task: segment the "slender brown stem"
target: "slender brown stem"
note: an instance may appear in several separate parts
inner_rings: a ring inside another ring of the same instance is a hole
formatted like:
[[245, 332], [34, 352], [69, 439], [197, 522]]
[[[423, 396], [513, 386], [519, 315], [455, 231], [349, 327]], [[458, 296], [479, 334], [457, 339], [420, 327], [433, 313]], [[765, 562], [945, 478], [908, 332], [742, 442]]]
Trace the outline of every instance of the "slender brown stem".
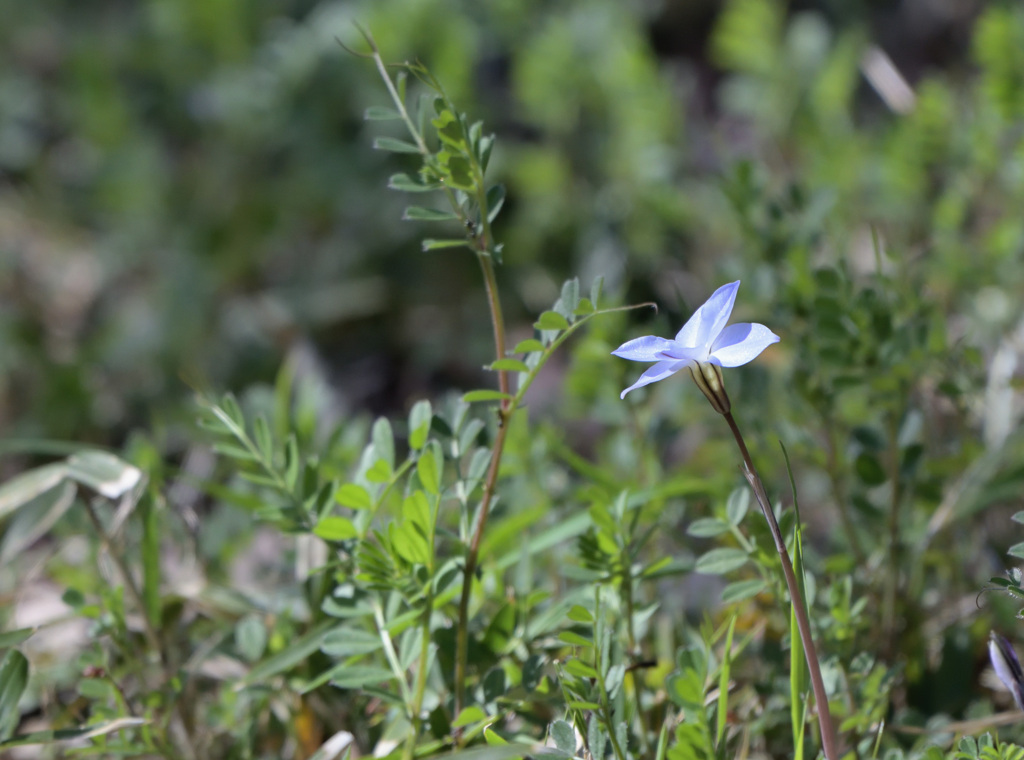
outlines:
[[729, 425], [739, 448], [744, 465], [744, 474], [755, 495], [771, 531], [790, 595], [814, 691], [823, 748], [827, 760], [839, 760], [840, 754], [837, 737], [831, 715], [806, 608], [782, 534], [771, 507], [770, 501], [755, 468], [743, 438], [730, 411], [726, 411], [723, 415]]

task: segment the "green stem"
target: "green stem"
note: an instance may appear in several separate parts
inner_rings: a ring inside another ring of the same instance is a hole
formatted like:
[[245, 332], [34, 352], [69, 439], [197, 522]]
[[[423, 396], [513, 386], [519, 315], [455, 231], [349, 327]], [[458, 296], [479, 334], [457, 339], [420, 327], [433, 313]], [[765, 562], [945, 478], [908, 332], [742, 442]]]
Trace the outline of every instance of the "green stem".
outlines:
[[413, 730], [404, 748], [403, 760], [413, 760], [413, 758], [422, 727], [422, 709], [426, 686], [429, 663], [431, 636], [431, 622], [434, 604], [434, 551], [439, 498], [435, 497], [431, 512], [430, 534], [427, 538], [430, 554], [427, 566], [427, 586], [425, 596], [425, 606], [421, 622], [421, 634], [419, 662], [411, 710]]
[[807, 611], [780, 528], [772, 510], [771, 504], [740, 431], [730, 411], [723, 414], [738, 445], [744, 465], [744, 475], [752, 489], [770, 529], [780, 559], [804, 650], [816, 703], [824, 753], [828, 760], [839, 760], [840, 754], [837, 736], [830, 712], [827, 694], [825, 690]]
[[[161, 669], [164, 683], [169, 685], [173, 679], [161, 641], [147, 613], [147, 607], [128, 567], [120, 553], [114, 550], [113, 543], [89, 498], [83, 500], [87, 514], [99, 538], [104, 549], [114, 562], [122, 578], [123, 586], [138, 609], [143, 626], [143, 634], [149, 648], [156, 656]], [[185, 756], [193, 760], [199, 756], [195, 748], [192, 722], [189, 718], [180, 699], [175, 699], [175, 708], [182, 730], [185, 743]]]

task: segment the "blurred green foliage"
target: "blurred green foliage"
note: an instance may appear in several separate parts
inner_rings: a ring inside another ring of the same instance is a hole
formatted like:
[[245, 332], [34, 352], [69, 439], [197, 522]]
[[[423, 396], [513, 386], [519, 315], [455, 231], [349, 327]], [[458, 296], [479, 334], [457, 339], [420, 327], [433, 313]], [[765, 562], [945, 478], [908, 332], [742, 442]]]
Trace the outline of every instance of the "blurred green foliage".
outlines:
[[[790, 619], [766, 527], [748, 516], [726, 431], [693, 387], [666, 384], [618, 401], [635, 371], [607, 355], [633, 334], [670, 335], [719, 282], [744, 279], [737, 318], [764, 321], [784, 339], [756, 365], [727, 374], [728, 390], [773, 498], [792, 499], [776, 438], [786, 443], [800, 497], [809, 604], [840, 729], [861, 757], [1016, 757], [1019, 748], [990, 738], [992, 699], [977, 685], [989, 627], [1013, 633], [1020, 576], [992, 584], [1012, 596], [977, 595], [1022, 552], [1012, 515], [1021, 505], [1020, 368], [1024, 247], [1024, 11], [1016, 4], [711, 2], [377, 0], [370, 2], [147, 0], [138, 3], [6, 2], [0, 12], [0, 444], [6, 485], [0, 491], [0, 737], [54, 729], [69, 743], [93, 726], [92, 751], [177, 757], [330, 757], [325, 746], [348, 730], [359, 755], [487, 744], [496, 760], [545, 737], [561, 756], [710, 757], [750, 751], [792, 757], [810, 717], [788, 670]], [[370, 149], [376, 138], [410, 139], [398, 123], [363, 118], [390, 101], [373, 70], [353, 21], [371, 28], [386, 60], [423, 61], [454, 104], [498, 136], [487, 176], [507, 189], [493, 235], [503, 246], [498, 278], [512, 345], [537, 336], [503, 371], [545, 365], [513, 418], [469, 409], [449, 392], [495, 386], [493, 337], [477, 263], [464, 249], [421, 252], [421, 239], [476, 235], [460, 222], [400, 222], [405, 204], [431, 205], [386, 189], [387, 177], [420, 169], [420, 157]], [[457, 603], [489, 454], [506, 434], [499, 486], [464, 610]], [[663, 311], [591, 315], [571, 279], [605, 278], [605, 301], [657, 301]], [[82, 623], [73, 658], [45, 637], [55, 618], [30, 614], [28, 595]], [[241, 401], [205, 402], [198, 429], [190, 386], [234, 390]], [[458, 630], [469, 636], [467, 682], [454, 683]], [[565, 351], [544, 353], [573, 319], [587, 315]], [[76, 449], [84, 442], [118, 448], [121, 457]]]

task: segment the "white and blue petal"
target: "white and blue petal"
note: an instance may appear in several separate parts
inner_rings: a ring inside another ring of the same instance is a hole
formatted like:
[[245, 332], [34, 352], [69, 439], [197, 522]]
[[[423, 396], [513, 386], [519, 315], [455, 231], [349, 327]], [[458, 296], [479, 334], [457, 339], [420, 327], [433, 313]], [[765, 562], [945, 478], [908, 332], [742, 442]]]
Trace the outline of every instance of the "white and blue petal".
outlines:
[[659, 362], [646, 370], [634, 384], [624, 390], [620, 395], [620, 399], [624, 398], [630, 391], [664, 379], [677, 372], [687, 366], [688, 362], [681, 362], [668, 360]]
[[718, 288], [697, 310], [675, 336], [676, 342], [688, 347], [709, 349], [728, 321], [734, 305], [740, 281], [736, 281]]
[[708, 361], [725, 368], [741, 366], [753, 360], [770, 345], [779, 342], [780, 338], [765, 326], [757, 323], [738, 323], [727, 327], [719, 333], [711, 348]]
[[612, 354], [628, 360], [654, 362], [664, 358], [658, 354], [670, 349], [675, 345], [673, 341], [655, 336], [645, 336], [628, 341], [612, 352]]

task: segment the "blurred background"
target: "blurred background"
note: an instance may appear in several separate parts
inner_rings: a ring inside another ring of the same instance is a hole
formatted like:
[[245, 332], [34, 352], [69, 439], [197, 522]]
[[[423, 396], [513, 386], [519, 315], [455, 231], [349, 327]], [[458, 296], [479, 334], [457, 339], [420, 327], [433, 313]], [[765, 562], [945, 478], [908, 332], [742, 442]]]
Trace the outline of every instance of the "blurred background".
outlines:
[[[679, 385], [617, 398], [642, 370], [607, 356], [623, 340], [645, 334], [669, 335], [721, 283], [743, 279], [735, 318], [769, 324], [784, 339], [757, 362], [728, 376], [735, 405], [756, 457], [771, 457], [770, 488], [789, 496], [776, 440], [786, 440], [807, 509], [809, 565], [834, 581], [818, 606], [828, 606], [830, 652], [906, 663], [906, 687], [892, 702], [918, 715], [956, 714], [983, 692], [977, 687], [989, 627], [1017, 626], [1012, 599], [980, 615], [978, 592], [1012, 562], [1005, 552], [1021, 535], [1008, 517], [1022, 508], [1024, 437], [1019, 432], [1024, 357], [1024, 5], [970, 0], [0, 0], [0, 480], [35, 462], [39, 449], [10, 443], [44, 438], [128, 449], [134, 439], [177, 464], [197, 447], [193, 388], [265, 395], [284, 365], [320, 394], [308, 417], [332, 424], [356, 419], [336, 456], [339, 478], [358, 460], [370, 414], [401, 416], [418, 399], [494, 384], [482, 367], [494, 357], [478, 264], [461, 250], [421, 253], [421, 239], [459, 235], [438, 226], [399, 221], [409, 201], [387, 187], [388, 176], [417, 170], [418, 161], [371, 149], [375, 136], [404, 137], [394, 122], [364, 122], [368, 108], [390, 103], [373, 63], [345, 50], [365, 50], [354, 23], [374, 34], [386, 61], [423, 61], [472, 120], [498, 136], [489, 172], [508, 188], [495, 236], [505, 244], [498, 276], [512, 342], [528, 335], [567, 277], [600, 277], [609, 303], [657, 302], [662, 308], [594, 320], [530, 391], [536, 425], [508, 454], [508, 505], [558, 503], [550, 524], [580, 510], [594, 469], [622, 487], [666, 481], [659, 521], [706, 515], [739, 482], [717, 418], [693, 389]], [[255, 522], [249, 512], [212, 508], [203, 523], [203, 552], [230, 554]], [[669, 555], [692, 558], [701, 549], [683, 530], [661, 532]], [[283, 563], [280, 541], [259, 555]]]
[[499, 136], [491, 171], [510, 193], [498, 230], [507, 254], [499, 275], [510, 322], [523, 328], [555, 299], [563, 278], [603, 276], [615, 301], [657, 300], [668, 312], [666, 326], [682, 318], [724, 279], [745, 278], [744, 298], [767, 304], [798, 261], [845, 262], [864, 271], [874, 268], [873, 233], [895, 257], [923, 262], [921, 280], [940, 304], [978, 318], [957, 331], [1002, 329], [1019, 317], [1024, 189], [1024, 10], [1015, 2], [702, 0], [470, 1], [159, 0], [90, 2], [4, 0], [0, 30], [0, 427], [8, 437], [53, 437], [118, 445], [134, 428], [172, 429], [194, 384], [219, 390], [270, 381], [289, 352], [318, 367], [339, 409], [402, 410], [413, 396], [478, 384], [491, 341], [475, 261], [463, 252], [419, 253], [419, 239], [438, 230], [399, 219], [406, 199], [385, 188], [388, 175], [417, 165], [370, 148], [382, 124], [362, 121], [365, 108], [389, 102], [371, 63], [343, 51], [339, 41], [359, 50], [355, 20], [372, 30], [387, 60], [423, 60], [466, 112]]

